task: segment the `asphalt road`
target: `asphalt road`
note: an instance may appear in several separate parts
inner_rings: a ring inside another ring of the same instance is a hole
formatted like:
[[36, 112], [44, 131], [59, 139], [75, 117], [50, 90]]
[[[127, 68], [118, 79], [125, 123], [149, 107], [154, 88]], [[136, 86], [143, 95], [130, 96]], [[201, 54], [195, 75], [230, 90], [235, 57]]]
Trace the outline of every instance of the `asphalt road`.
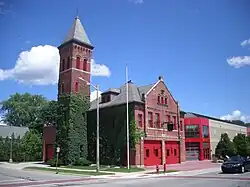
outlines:
[[21, 186], [31, 186], [50, 187], [69, 186], [76, 187], [80, 186], [99, 187], [128, 187], [150, 187], [154, 186], [161, 187], [171, 186], [178, 187], [211, 187], [215, 186], [222, 187], [250, 187], [250, 173], [238, 174], [220, 174], [217, 172], [204, 174], [200, 175], [190, 176], [164, 176], [155, 178], [137, 179], [93, 179], [89, 180], [85, 177], [80, 176], [62, 175], [57, 175], [53, 173], [41, 172], [26, 171], [10, 169], [2, 168], [0, 166], [0, 187]]

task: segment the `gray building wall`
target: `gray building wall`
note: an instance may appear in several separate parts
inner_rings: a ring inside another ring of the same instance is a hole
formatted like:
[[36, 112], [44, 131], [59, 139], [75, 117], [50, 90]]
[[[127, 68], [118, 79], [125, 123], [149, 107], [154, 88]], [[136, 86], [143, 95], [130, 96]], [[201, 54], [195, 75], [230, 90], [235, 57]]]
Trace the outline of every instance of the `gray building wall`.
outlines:
[[247, 128], [242, 126], [236, 125], [229, 123], [215, 120], [209, 119], [210, 139], [210, 145], [212, 150], [212, 154], [215, 154], [215, 150], [217, 145], [220, 140], [221, 134], [223, 133], [227, 133], [230, 139], [233, 140], [234, 136], [236, 136], [238, 133], [247, 134]]
[[12, 126], [4, 125], [0, 125], [0, 137], [6, 138], [8, 136], [10, 137], [14, 132], [15, 137], [19, 137], [17, 136], [23, 137], [28, 130], [29, 132], [29, 128], [27, 127], [20, 127]]

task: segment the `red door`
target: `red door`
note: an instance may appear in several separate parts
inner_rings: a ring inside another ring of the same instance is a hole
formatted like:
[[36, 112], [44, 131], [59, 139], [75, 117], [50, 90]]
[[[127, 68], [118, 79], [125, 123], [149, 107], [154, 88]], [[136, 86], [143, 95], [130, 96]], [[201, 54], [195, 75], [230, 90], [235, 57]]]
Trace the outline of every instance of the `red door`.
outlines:
[[49, 159], [53, 159], [54, 155], [54, 149], [53, 144], [47, 144], [46, 147], [46, 161], [51, 160]]
[[166, 144], [165, 145], [166, 163], [169, 164], [175, 164], [179, 162], [179, 147], [178, 142], [174, 141], [168, 141], [164, 143]]
[[145, 140], [144, 143], [144, 165], [146, 166], [150, 166], [157, 165], [157, 164], [161, 165], [162, 161], [162, 152], [161, 141], [147, 140]]

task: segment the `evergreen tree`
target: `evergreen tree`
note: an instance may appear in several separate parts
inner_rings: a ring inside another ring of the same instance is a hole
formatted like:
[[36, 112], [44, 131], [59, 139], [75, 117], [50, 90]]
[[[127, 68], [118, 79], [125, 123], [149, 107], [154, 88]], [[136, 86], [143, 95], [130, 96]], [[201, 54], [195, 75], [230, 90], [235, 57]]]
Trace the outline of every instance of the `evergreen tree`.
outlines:
[[223, 156], [224, 158], [227, 154], [227, 156], [232, 156], [236, 154], [236, 151], [234, 143], [229, 139], [231, 138], [229, 138], [227, 133], [223, 133], [222, 135], [221, 133], [221, 138], [217, 145], [215, 150], [215, 154], [218, 156]]

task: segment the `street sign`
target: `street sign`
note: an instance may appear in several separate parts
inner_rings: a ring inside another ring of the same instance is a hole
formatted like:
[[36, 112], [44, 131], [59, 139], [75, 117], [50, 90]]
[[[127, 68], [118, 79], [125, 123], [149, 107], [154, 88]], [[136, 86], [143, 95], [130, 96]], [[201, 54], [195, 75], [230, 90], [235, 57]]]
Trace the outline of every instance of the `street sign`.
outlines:
[[59, 153], [60, 151], [60, 147], [57, 147], [57, 148], [56, 152]]

